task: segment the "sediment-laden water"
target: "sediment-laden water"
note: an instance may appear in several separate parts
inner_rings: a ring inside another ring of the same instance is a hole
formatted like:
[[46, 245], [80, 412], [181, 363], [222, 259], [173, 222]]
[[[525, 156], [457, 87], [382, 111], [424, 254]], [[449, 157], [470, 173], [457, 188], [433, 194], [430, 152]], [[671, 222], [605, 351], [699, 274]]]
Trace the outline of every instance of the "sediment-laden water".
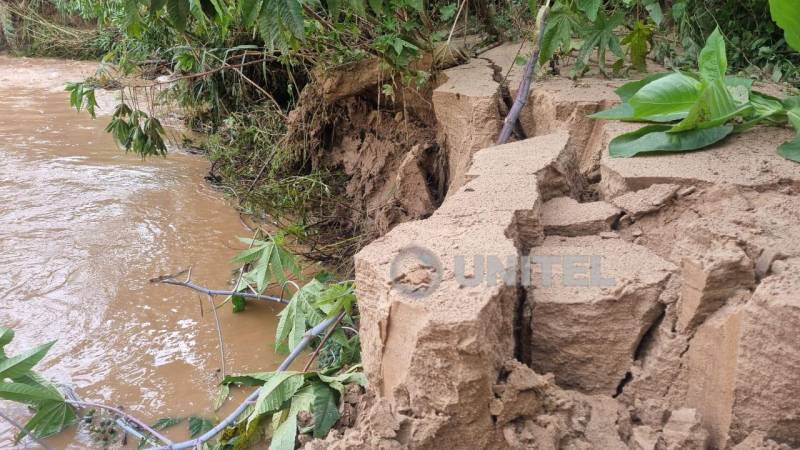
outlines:
[[[144, 160], [122, 153], [103, 130], [109, 118], [100, 114], [96, 120], [70, 109], [63, 83], [94, 72], [94, 64], [0, 56], [0, 325], [13, 328], [17, 336], [8, 349], [11, 354], [51, 340], [58, 341], [39, 367], [49, 378], [74, 387], [82, 398], [119, 405], [151, 422], [160, 417], [199, 414], [214, 418], [212, 405], [219, 379], [220, 357], [216, 328], [206, 298], [179, 287], [149, 284], [149, 278], [192, 266], [192, 279], [199, 284], [224, 288], [234, 267], [229, 260], [242, 246], [235, 237], [249, 235], [232, 207], [203, 181], [209, 164], [202, 157], [173, 153], [166, 158]], [[272, 352], [276, 307], [251, 304], [245, 313], [233, 315], [227, 305], [219, 310], [229, 370], [239, 372], [273, 369], [278, 357]], [[86, 435], [69, 433], [51, 441], [56, 448], [85, 448], [91, 444]], [[0, 421], [0, 448], [13, 448], [13, 429]], [[30, 415], [24, 408], [1, 400], [0, 407], [23, 422]]]

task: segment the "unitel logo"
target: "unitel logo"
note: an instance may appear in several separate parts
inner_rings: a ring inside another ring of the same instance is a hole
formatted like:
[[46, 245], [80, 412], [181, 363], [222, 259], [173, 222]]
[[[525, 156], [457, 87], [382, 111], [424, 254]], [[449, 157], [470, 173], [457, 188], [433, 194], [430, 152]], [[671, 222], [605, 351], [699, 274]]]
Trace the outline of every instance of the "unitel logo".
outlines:
[[427, 249], [415, 246], [409, 246], [402, 248], [393, 259], [390, 268], [390, 277], [392, 288], [397, 290], [404, 295], [411, 298], [422, 298], [432, 293], [440, 284], [442, 277], [442, 267], [441, 263], [435, 254]]

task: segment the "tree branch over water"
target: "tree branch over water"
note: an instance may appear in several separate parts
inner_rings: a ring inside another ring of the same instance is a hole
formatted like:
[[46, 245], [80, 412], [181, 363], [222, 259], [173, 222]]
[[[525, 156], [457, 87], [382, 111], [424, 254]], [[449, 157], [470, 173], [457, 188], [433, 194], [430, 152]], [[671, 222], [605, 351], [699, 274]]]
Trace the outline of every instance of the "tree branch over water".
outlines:
[[[149, 280], [150, 283], [155, 283], [168, 284], [185, 287], [210, 296], [238, 296], [249, 299], [274, 302], [288, 305], [288, 301], [282, 298], [268, 295], [251, 292], [239, 292], [231, 290], [224, 290], [212, 289], [197, 285], [191, 281], [191, 270], [187, 269], [177, 273], [160, 276]], [[187, 273], [186, 279], [182, 280], [176, 279]]]

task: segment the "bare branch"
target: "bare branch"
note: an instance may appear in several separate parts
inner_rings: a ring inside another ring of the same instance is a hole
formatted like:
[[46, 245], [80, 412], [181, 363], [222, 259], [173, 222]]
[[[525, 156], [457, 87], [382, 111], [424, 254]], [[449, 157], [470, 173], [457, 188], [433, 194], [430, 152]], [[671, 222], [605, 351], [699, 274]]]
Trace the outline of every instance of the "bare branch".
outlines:
[[249, 292], [239, 292], [231, 290], [223, 290], [211, 289], [195, 284], [188, 279], [184, 280], [178, 280], [175, 278], [189, 272], [188, 269], [174, 274], [161, 276], [148, 280], [152, 283], [157, 283], [168, 284], [185, 287], [210, 296], [239, 296], [245, 298], [257, 300], [268, 301], [284, 304], [288, 304], [288, 301], [278, 297], [268, 295]]

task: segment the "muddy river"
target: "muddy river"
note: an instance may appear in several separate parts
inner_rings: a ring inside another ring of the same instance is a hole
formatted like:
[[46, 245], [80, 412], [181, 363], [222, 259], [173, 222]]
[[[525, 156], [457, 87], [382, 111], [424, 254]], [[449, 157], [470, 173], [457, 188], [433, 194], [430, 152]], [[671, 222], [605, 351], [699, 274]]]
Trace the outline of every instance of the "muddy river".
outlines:
[[[224, 288], [234, 267], [230, 259], [242, 246], [235, 237], [250, 235], [226, 200], [203, 181], [209, 163], [202, 157], [175, 153], [145, 161], [120, 151], [103, 130], [109, 118], [100, 114], [96, 120], [70, 109], [63, 82], [80, 79], [95, 70], [92, 63], [0, 57], [0, 325], [15, 329], [16, 337], [9, 348], [11, 354], [51, 340], [58, 341], [39, 367], [51, 379], [73, 386], [82, 398], [121, 406], [150, 422], [165, 416], [203, 415], [214, 419], [213, 404], [221, 364], [217, 332], [206, 298], [179, 287], [149, 284], [149, 278], [192, 266], [195, 283]], [[271, 370], [280, 362], [271, 349], [278, 307], [250, 303], [246, 312], [233, 315], [228, 306], [219, 309], [229, 372]], [[49, 441], [56, 448], [85, 448], [91, 444], [87, 435], [71, 432]], [[0, 449], [13, 448], [13, 429], [0, 420]], [[24, 408], [0, 400], [0, 408], [23, 422], [29, 415]], [[185, 435], [184, 426], [171, 432], [175, 438]], [[201, 316], [200, 301], [206, 306]]]

